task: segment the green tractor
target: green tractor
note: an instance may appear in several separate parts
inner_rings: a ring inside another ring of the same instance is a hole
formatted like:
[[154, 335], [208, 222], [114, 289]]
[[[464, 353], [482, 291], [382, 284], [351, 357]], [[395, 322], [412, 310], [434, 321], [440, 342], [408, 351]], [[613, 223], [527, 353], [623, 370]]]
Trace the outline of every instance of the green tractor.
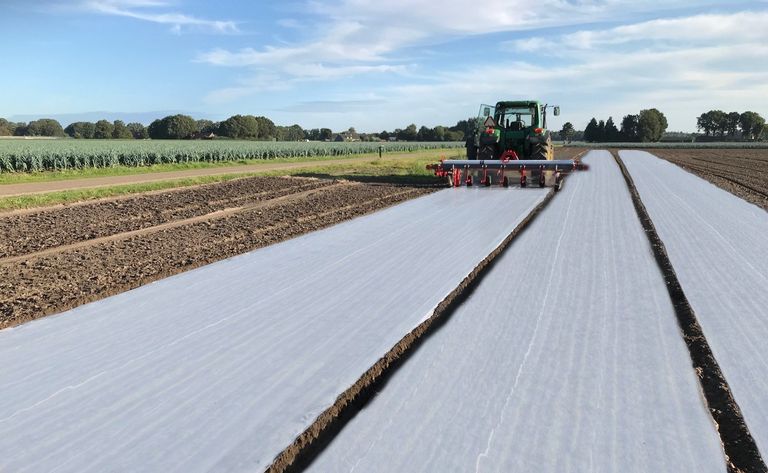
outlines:
[[475, 132], [468, 137], [466, 143], [468, 160], [506, 160], [510, 159], [531, 160], [551, 160], [555, 157], [550, 133], [547, 129], [547, 110], [552, 107], [555, 117], [560, 114], [559, 106], [552, 106], [535, 101], [526, 100], [524, 101], [502, 101], [493, 106], [482, 104], [478, 116]]

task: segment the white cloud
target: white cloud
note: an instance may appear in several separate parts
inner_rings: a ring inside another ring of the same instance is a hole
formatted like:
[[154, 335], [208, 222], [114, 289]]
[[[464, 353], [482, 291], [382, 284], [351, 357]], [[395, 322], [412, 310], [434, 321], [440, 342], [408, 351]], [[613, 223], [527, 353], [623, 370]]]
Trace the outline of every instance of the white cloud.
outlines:
[[[668, 10], [712, 3], [687, 1], [567, 0], [489, 0], [477, 6], [461, 0], [443, 0], [437, 6], [432, 0], [346, 0], [335, 6], [320, 0], [309, 3], [307, 9], [318, 17], [317, 22], [303, 21], [310, 39], [291, 44], [269, 45], [234, 50], [216, 49], [198, 55], [198, 62], [243, 69], [259, 77], [268, 71], [282, 87], [288, 89], [306, 81], [331, 81], [362, 74], [395, 74], [393, 85], [371, 90], [361, 85], [344, 92], [350, 95], [373, 92], [382, 100], [375, 115], [352, 111], [346, 118], [361, 129], [382, 129], [382, 116], [400, 126], [413, 121], [431, 126], [466, 117], [475, 111], [478, 103], [504, 98], [537, 97], [564, 105], [564, 119], [582, 127], [592, 115], [619, 120], [622, 115], [655, 106], [666, 112], [672, 129], [693, 130], [696, 116], [709, 108], [768, 110], [768, 70], [763, 59], [768, 56], [768, 11], [709, 14], [644, 21], [632, 21], [641, 12], [663, 17]], [[537, 30], [533, 37], [507, 43], [506, 49], [496, 50], [492, 42], [483, 52], [489, 59], [486, 66], [456, 62], [429, 71], [429, 76], [413, 77], [419, 66], [403, 65], [403, 53], [431, 49], [453, 40], [502, 32], [524, 33]], [[257, 93], [264, 84], [237, 84], [236, 98]], [[566, 26], [582, 30], [563, 34], [551, 33], [551, 28]], [[233, 87], [211, 93], [217, 99], [226, 100]], [[620, 26], [601, 27], [599, 22], [626, 23]]]
[[[429, 45], [454, 38], [504, 31], [520, 31], [554, 26], [575, 25], [628, 15], [642, 11], [699, 3], [689, 0], [636, 2], [628, 0], [541, 0], [534, 2], [527, 0], [487, 0], [479, 6], [463, 0], [442, 0], [438, 5], [432, 0], [346, 0], [334, 3], [323, 0], [308, 0], [305, 10], [315, 15], [316, 22], [307, 22], [306, 29], [312, 32], [309, 40], [292, 44], [266, 45], [258, 48], [248, 47], [237, 50], [215, 49], [199, 54], [195, 61], [220, 66], [249, 68], [259, 74], [267, 70], [280, 73], [287, 79], [309, 76], [332, 79], [364, 73], [366, 69], [360, 66], [373, 66], [372, 71], [402, 72], [396, 54], [408, 47]], [[295, 22], [282, 23], [285, 28], [295, 28]], [[323, 73], [311, 74], [320, 68]]]
[[630, 0], [580, 0], [576, 1], [560, 0], [486, 0], [478, 4], [460, 0], [442, 0], [436, 4], [433, 0], [391, 0], [384, 2], [377, 0], [345, 0], [339, 3], [317, 0], [309, 3], [310, 10], [336, 21], [356, 21], [371, 27], [385, 28], [389, 25], [396, 24], [400, 27], [422, 32], [424, 36], [433, 36], [437, 34], [482, 34], [504, 31], [518, 31], [539, 28], [590, 23], [608, 19], [615, 20], [645, 11], [655, 11], [684, 6], [712, 3], [707, 1], [678, 0], [674, 1], [648, 0], [641, 2]]
[[674, 49], [689, 45], [695, 45], [747, 43], [758, 43], [768, 41], [768, 12], [738, 12], [733, 14], [704, 14], [690, 17], [661, 19], [621, 26], [605, 30], [583, 31], [564, 35], [554, 39], [539, 36], [505, 43], [515, 49], [527, 52], [545, 52], [551, 54], [570, 55], [575, 52], [586, 51], [590, 52], [604, 48], [635, 43], [635, 47], [652, 47], [658, 49]]
[[125, 17], [162, 24], [170, 25], [171, 31], [178, 34], [186, 27], [195, 28], [216, 33], [235, 33], [239, 31], [237, 25], [234, 21], [208, 20], [182, 13], [167, 11], [169, 4], [161, 0], [87, 0], [81, 4], [86, 9], [98, 13]]
[[657, 107], [667, 114], [671, 129], [690, 130], [695, 129], [695, 117], [704, 111], [714, 108], [763, 111], [768, 109], [768, 66], [764, 63], [768, 53], [768, 32], [760, 26], [768, 23], [768, 12], [738, 12], [732, 14], [695, 16], [646, 22], [599, 30], [588, 30], [547, 38], [535, 38], [514, 44], [520, 51], [535, 51], [536, 64], [522, 61], [492, 64], [437, 74], [433, 83], [425, 85], [407, 85], [396, 87], [392, 100], [407, 104], [404, 108], [416, 111], [433, 103], [467, 107], [472, 104], [501, 98], [532, 97], [558, 101], [563, 106], [564, 114], [560, 119], [571, 121], [580, 128], [593, 116], [604, 119], [611, 115], [616, 119], [644, 108]]

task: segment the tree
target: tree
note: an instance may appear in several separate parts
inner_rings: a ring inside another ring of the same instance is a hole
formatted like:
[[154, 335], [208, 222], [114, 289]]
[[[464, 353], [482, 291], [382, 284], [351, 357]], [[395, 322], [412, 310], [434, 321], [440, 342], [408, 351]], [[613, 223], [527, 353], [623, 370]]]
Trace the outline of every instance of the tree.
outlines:
[[95, 124], [91, 122], [74, 122], [66, 127], [65, 130], [66, 134], [73, 138], [80, 139], [90, 139], [94, 138], [95, 130]]
[[436, 141], [445, 141], [446, 129], [445, 127], [438, 125], [433, 130], [433, 139]]
[[114, 129], [114, 125], [106, 120], [98, 120], [95, 125], [94, 138], [99, 139], [111, 139]]
[[641, 110], [638, 121], [639, 135], [641, 142], [656, 142], [660, 140], [668, 126], [666, 118], [659, 110], [652, 108], [653, 109]]
[[271, 120], [263, 116], [259, 116], [254, 118], [258, 124], [258, 139], [263, 140], [271, 140], [277, 138], [277, 130], [275, 124]]
[[584, 137], [585, 141], [590, 142], [594, 142], [598, 140], [599, 126], [597, 120], [593, 117], [590, 121], [586, 127], [584, 131]]
[[113, 124], [113, 129], [112, 138], [117, 139], [132, 139], [133, 137], [132, 133], [127, 128], [123, 121], [119, 120], [115, 120]]
[[149, 139], [149, 134], [147, 128], [143, 124], [134, 122], [135, 123], [130, 123], [126, 125], [126, 127], [132, 135], [134, 139]]
[[13, 131], [13, 136], [26, 136], [27, 132], [27, 124], [24, 122], [19, 122], [15, 124], [15, 127]]
[[197, 132], [205, 134], [215, 133], [217, 128], [217, 124], [210, 120], [205, 119], [201, 119], [196, 121]]
[[287, 141], [301, 141], [305, 139], [305, 131], [297, 124], [285, 128], [285, 134], [283, 139]]
[[417, 133], [417, 141], [434, 141], [434, 134], [433, 130], [425, 126], [421, 126]]
[[639, 115], [630, 115], [623, 116], [621, 127], [621, 139], [627, 141], [639, 141]]
[[381, 140], [388, 140], [390, 136], [390, 133], [385, 130], [381, 132], [378, 135]]
[[221, 136], [229, 137], [235, 139], [257, 139], [259, 135], [259, 124], [255, 116], [248, 115], [235, 115], [220, 123], [218, 127], [217, 134]]
[[196, 132], [197, 128], [195, 120], [189, 116], [179, 114], [164, 118], [167, 125], [167, 133], [169, 138], [174, 139], [183, 139], [191, 137]]
[[560, 136], [564, 141], [571, 142], [575, 133], [575, 128], [571, 122], [566, 122], [560, 131]]
[[178, 115], [167, 116], [162, 119], [153, 121], [148, 130], [149, 134], [152, 139], [183, 139], [191, 137], [197, 130], [197, 125], [194, 119], [190, 116], [178, 114]]
[[727, 131], [730, 137], [734, 137], [738, 129], [740, 120], [740, 114], [737, 112], [731, 112], [727, 114]]
[[468, 136], [472, 135], [475, 131], [477, 124], [477, 117], [470, 117], [467, 119], [458, 121], [455, 126], [449, 128], [450, 131], [460, 131], [464, 134], [461, 136]]
[[445, 141], [453, 142], [457, 142], [464, 141], [465, 135], [463, 131], [459, 130], [448, 130], [445, 134]]
[[397, 137], [399, 140], [408, 141], [416, 141], [418, 134], [417, 128], [415, 124], [410, 124], [405, 130], [401, 130]]
[[701, 114], [697, 119], [697, 129], [701, 131], [703, 130], [706, 136], [709, 136], [715, 132], [716, 128], [716, 124], [714, 123], [711, 111]]
[[742, 134], [746, 139], [750, 140], [759, 139], [763, 132], [765, 124], [765, 119], [755, 112], [747, 111], [740, 115], [740, 119], [739, 122]]
[[14, 123], [7, 121], [6, 119], [0, 118], [0, 136], [13, 136], [16, 127]]
[[64, 137], [65, 135], [64, 131], [60, 123], [53, 119], [42, 118], [44, 119], [35, 120], [29, 123], [26, 128], [25, 135], [29, 136]]
[[605, 122], [604, 133], [604, 141], [611, 142], [620, 141], [620, 133], [613, 120], [610, 116], [609, 119]]
[[605, 124], [604, 120], [600, 120], [598, 123], [597, 130], [597, 139], [594, 141], [602, 142], [606, 141], [605, 128]]
[[720, 110], [715, 110], [708, 112], [713, 128], [713, 132], [717, 132], [721, 137], [724, 136], [727, 131], [728, 127], [728, 115], [724, 112]]
[[333, 137], [333, 133], [331, 129], [327, 128], [321, 128], [320, 130], [320, 134], [319, 139], [323, 141], [330, 141]]

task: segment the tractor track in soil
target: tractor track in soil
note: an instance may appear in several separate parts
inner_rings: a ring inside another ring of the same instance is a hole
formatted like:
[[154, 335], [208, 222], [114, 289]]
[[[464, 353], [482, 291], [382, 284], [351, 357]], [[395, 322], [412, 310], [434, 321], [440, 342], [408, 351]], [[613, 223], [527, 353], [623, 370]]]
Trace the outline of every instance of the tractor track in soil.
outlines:
[[278, 455], [267, 470], [268, 473], [297, 472], [303, 471], [322, 451], [351, 419], [383, 388], [391, 377], [425, 341], [445, 324], [460, 305], [469, 297], [505, 250], [520, 235], [551, 201], [556, 193], [554, 189], [550, 190], [543, 199], [493, 251], [481, 261], [465, 279], [447, 296], [438, 305], [427, 319], [406, 335], [372, 366], [350, 387], [338, 396], [335, 403], [318, 416], [312, 424]]
[[755, 441], [751, 434], [741, 411], [705, 337], [696, 315], [685, 294], [670, 260], [663, 242], [659, 236], [641, 198], [632, 178], [618, 153], [614, 151], [612, 154], [620, 168], [629, 190], [638, 217], [649, 241], [655, 258], [666, 284], [679, 326], [690, 355], [707, 407], [721, 440], [726, 458], [728, 471], [732, 473], [747, 472], [764, 472], [768, 471]]
[[[202, 198], [192, 189], [140, 196], [128, 199], [113, 199], [80, 205], [50, 208], [35, 212], [11, 213], [0, 216], [0, 229], [26, 233], [29, 241], [48, 238], [48, 243], [10, 246], [16, 249], [0, 262], [0, 329], [63, 311], [138, 287], [151, 282], [313, 231], [432, 192], [437, 188], [308, 179], [278, 178], [244, 178], [231, 189], [227, 186], [219, 193], [218, 184], [201, 186]], [[17, 217], [27, 218], [22, 230], [12, 228], [20, 222]], [[83, 232], [80, 225], [92, 225], [92, 231]], [[147, 220], [137, 219], [134, 215], [148, 216]]]
[[647, 152], [671, 162], [735, 195], [768, 211], [768, 150], [762, 149], [646, 149]]

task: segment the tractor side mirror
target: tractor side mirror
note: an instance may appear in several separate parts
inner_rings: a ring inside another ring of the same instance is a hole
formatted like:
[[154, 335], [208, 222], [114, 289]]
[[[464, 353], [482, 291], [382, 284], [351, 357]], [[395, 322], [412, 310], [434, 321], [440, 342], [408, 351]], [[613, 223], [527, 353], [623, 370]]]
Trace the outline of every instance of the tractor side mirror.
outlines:
[[483, 115], [484, 117], [488, 117], [490, 114], [490, 109], [489, 107], [485, 107], [483, 110]]
[[554, 109], [554, 116], [559, 116], [560, 114], [560, 108], [559, 106], [555, 106]]

